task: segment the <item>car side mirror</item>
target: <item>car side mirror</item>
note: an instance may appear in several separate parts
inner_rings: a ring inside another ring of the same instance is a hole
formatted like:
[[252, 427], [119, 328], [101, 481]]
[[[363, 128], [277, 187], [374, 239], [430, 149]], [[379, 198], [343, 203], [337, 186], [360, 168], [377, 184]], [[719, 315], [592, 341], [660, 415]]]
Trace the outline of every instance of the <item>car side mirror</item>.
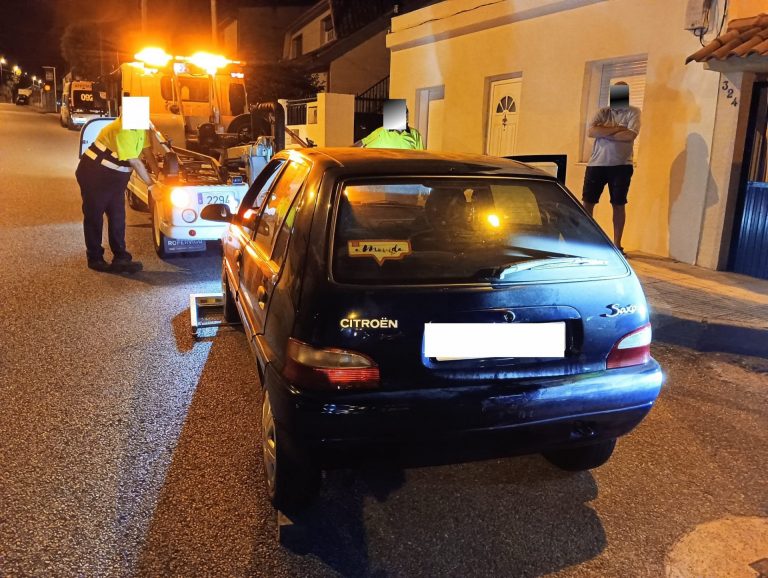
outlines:
[[168, 106], [168, 110], [173, 114], [180, 114], [180, 108], [178, 104], [173, 103], [175, 104], [171, 104]]
[[217, 222], [231, 223], [233, 217], [228, 204], [219, 203], [221, 204], [211, 204], [203, 208], [200, 214], [201, 218], [207, 220]]
[[269, 236], [271, 231], [269, 224], [263, 221], [259, 224], [258, 230], [258, 234], [261, 235], [265, 236]]

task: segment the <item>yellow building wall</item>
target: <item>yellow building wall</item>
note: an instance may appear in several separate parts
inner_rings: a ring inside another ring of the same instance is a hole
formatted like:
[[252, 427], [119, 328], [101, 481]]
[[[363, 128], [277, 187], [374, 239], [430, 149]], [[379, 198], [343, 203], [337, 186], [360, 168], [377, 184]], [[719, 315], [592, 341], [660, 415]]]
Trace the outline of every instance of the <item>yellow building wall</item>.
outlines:
[[332, 62], [330, 68], [330, 91], [339, 93], [354, 94], [359, 94], [387, 76], [389, 72], [390, 55], [386, 45], [386, 31], [382, 31], [359, 45]]
[[730, 0], [729, 9], [728, 20], [751, 17], [763, 13], [768, 13], [768, 0]]
[[[683, 28], [687, 0], [587, 0], [570, 3], [571, 9], [562, 9], [563, 2], [512, 0], [484, 7], [478, 0], [450, 0], [394, 19], [388, 41], [391, 52], [390, 98], [406, 98], [413, 112], [417, 89], [445, 85], [443, 150], [484, 153], [487, 118], [487, 91], [489, 77], [519, 73], [523, 78], [516, 154], [568, 154], [568, 186], [580, 199], [585, 167], [579, 160], [583, 137], [590, 62], [647, 54], [648, 66], [640, 145], [630, 193], [624, 248], [695, 262], [706, 196], [719, 76], [697, 64], [685, 65], [685, 58], [700, 46], [697, 38]], [[611, 211], [606, 190], [594, 216], [611, 237]]]

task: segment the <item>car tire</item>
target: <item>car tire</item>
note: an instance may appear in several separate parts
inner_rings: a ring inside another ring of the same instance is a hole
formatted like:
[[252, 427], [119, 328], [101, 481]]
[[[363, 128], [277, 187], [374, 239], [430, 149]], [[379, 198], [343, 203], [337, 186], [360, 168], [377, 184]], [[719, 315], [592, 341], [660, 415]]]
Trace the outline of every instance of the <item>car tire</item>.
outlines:
[[60, 116], [60, 125], [65, 128], [67, 127], [67, 125], [63, 118], [63, 117]]
[[320, 483], [320, 470], [312, 461], [308, 453], [275, 421], [268, 391], [264, 388], [262, 406], [262, 440], [265, 480], [270, 500], [275, 508], [286, 514], [298, 512], [309, 504], [318, 491]]
[[547, 452], [543, 454], [545, 458], [560, 469], [568, 471], [583, 471], [599, 467], [608, 461], [614, 450], [616, 443], [616, 438], [586, 445]]
[[160, 220], [157, 214], [158, 210], [158, 205], [150, 198], [149, 200], [152, 229], [152, 234], [153, 244], [156, 254], [163, 259], [167, 258], [169, 255], [166, 249], [165, 236], [160, 229]]
[[250, 116], [238, 116], [230, 124], [227, 130], [228, 133], [236, 134], [238, 144], [245, 144], [249, 142], [255, 141], [258, 136], [269, 135], [271, 131], [270, 124], [266, 118], [260, 117], [256, 119], [256, 130], [257, 134], [252, 134], [251, 120]]
[[240, 319], [234, 298], [230, 289], [228, 278], [224, 264], [222, 264], [222, 290], [224, 303], [223, 306], [223, 318], [226, 323], [239, 323]]
[[139, 211], [145, 211], [145, 206], [137, 196], [126, 186], [125, 194], [126, 200], [129, 207], [134, 210]]
[[73, 123], [70, 116], [67, 120], [67, 124], [66, 125], [68, 129], [73, 131], [78, 130], [79, 130], [77, 126]]

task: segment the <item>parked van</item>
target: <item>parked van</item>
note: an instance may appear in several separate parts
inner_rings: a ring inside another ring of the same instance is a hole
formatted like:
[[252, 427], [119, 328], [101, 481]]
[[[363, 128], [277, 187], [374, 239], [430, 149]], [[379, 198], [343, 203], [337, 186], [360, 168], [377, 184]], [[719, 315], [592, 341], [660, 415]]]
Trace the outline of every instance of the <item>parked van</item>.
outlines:
[[107, 112], [106, 105], [106, 95], [95, 90], [94, 82], [85, 80], [73, 80], [70, 73], [63, 80], [63, 91], [60, 112], [60, 124], [72, 130], [79, 130], [85, 123], [94, 118], [106, 116]]

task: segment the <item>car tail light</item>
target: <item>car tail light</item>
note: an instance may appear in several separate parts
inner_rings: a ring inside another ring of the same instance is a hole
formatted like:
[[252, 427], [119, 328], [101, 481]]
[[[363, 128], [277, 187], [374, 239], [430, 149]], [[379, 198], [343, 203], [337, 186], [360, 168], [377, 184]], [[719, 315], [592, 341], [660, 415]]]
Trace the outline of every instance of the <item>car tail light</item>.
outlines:
[[288, 342], [286, 360], [283, 372], [285, 378], [300, 389], [325, 390], [347, 390], [376, 388], [379, 384], [379, 369], [375, 362], [363, 354], [339, 349], [317, 349], [290, 337]]
[[608, 356], [606, 366], [609, 369], [639, 365], [646, 363], [650, 360], [650, 346], [652, 333], [650, 323], [626, 335], [615, 344]]

